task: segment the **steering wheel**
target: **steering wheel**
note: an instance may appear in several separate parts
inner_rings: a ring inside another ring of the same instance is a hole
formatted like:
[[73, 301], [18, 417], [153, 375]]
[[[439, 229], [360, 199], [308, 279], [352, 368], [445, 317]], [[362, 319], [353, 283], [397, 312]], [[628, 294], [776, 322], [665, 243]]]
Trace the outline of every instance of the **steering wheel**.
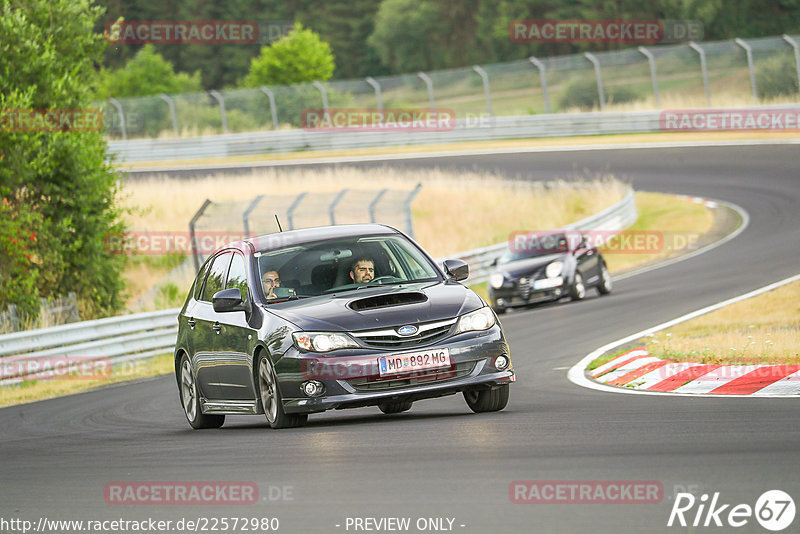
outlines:
[[397, 277], [396, 277], [389, 275], [383, 275], [385, 276], [380, 276], [369, 281], [367, 284], [370, 284], [377, 283], [382, 280], [384, 281], [391, 280], [397, 280]]

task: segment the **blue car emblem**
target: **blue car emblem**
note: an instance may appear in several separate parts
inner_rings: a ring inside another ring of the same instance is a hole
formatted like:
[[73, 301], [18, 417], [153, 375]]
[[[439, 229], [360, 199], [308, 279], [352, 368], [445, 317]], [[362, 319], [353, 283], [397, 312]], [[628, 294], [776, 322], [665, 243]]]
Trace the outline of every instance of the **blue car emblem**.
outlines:
[[411, 336], [415, 335], [418, 331], [417, 327], [413, 325], [406, 325], [397, 329], [397, 333], [401, 336], [408, 337], [406, 336]]

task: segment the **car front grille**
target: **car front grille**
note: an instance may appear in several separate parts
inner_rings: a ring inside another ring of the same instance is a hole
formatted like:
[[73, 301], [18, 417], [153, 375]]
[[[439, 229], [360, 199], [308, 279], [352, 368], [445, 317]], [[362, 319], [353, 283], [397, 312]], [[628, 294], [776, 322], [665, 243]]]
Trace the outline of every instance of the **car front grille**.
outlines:
[[447, 336], [457, 319], [450, 319], [450, 320], [419, 324], [417, 334], [410, 336], [401, 336], [393, 329], [386, 329], [351, 333], [358, 339], [366, 346], [383, 349], [406, 348], [422, 346], [435, 342]]
[[376, 377], [368, 378], [348, 379], [347, 383], [357, 391], [382, 391], [396, 389], [434, 382], [457, 379], [468, 375], [473, 372], [476, 365], [475, 361], [464, 362], [453, 365], [449, 368], [432, 370], [421, 373], [417, 372], [411, 376], [400, 378], [380, 378]]

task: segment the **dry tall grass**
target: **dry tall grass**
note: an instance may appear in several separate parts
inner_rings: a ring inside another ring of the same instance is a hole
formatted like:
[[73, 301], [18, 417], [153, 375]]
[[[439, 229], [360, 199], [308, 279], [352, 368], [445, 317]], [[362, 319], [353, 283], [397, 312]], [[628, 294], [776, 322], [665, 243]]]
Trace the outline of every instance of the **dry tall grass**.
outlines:
[[652, 354], [667, 359], [705, 363], [770, 364], [800, 363], [800, 281], [744, 301], [739, 302], [656, 334], [647, 341], [647, 348]]
[[165, 231], [186, 231], [190, 219], [207, 198], [216, 202], [241, 201], [262, 194], [297, 194], [304, 191], [313, 192], [337, 191], [344, 188], [377, 190], [383, 188], [411, 190], [417, 182], [425, 184], [411, 205], [415, 237], [434, 257], [505, 241], [513, 231], [556, 228], [595, 213], [622, 199], [627, 190], [627, 185], [609, 176], [602, 176], [590, 181], [587, 177], [561, 180], [544, 187], [521, 180], [512, 180], [486, 172], [456, 172], [437, 169], [405, 170], [386, 167], [367, 169], [340, 166], [320, 169], [261, 169], [245, 175], [218, 175], [206, 178], [183, 180], [164, 176], [146, 180], [126, 180], [122, 188], [120, 202], [135, 211], [127, 217], [128, 227], [138, 230]]

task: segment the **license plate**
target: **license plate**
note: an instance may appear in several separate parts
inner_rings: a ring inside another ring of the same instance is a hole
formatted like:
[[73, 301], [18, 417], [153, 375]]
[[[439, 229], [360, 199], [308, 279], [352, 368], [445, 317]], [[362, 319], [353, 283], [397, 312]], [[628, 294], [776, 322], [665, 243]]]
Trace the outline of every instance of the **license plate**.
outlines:
[[449, 349], [444, 348], [409, 353], [378, 357], [379, 373], [381, 377], [412, 372], [420, 370], [433, 369], [451, 366], [449, 353]]

